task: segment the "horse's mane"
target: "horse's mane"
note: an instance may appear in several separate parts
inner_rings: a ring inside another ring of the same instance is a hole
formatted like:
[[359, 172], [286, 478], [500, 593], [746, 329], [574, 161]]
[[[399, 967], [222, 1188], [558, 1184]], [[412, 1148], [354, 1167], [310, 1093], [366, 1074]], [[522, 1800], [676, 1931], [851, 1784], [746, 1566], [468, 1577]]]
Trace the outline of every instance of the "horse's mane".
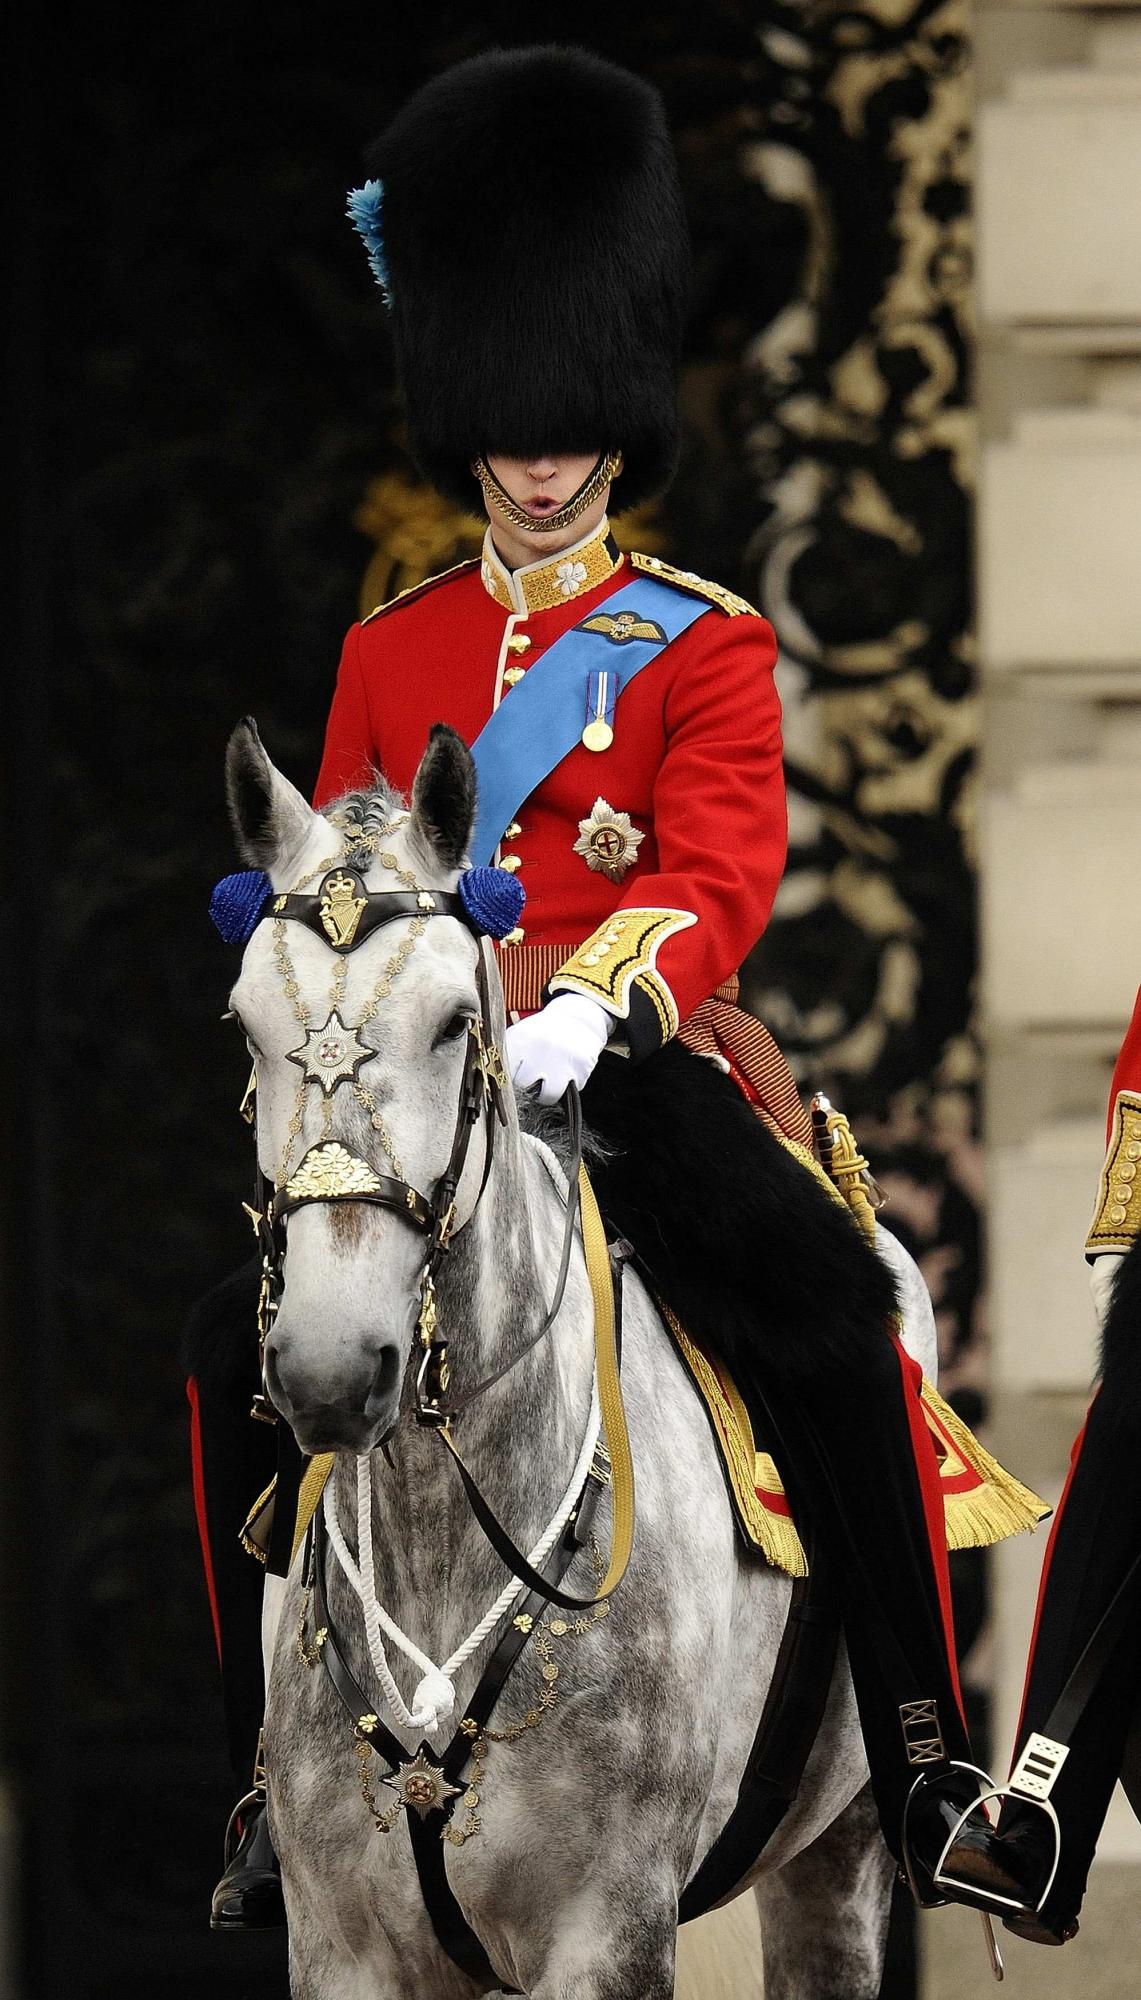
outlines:
[[376, 832], [396, 814], [407, 810], [407, 803], [379, 772], [373, 769], [371, 784], [365, 788], [349, 790], [327, 803], [321, 812], [345, 833], [351, 863], [353, 847], [367, 836]]
[[[538, 1140], [549, 1148], [565, 1172], [572, 1166], [574, 1157], [566, 1115], [559, 1105], [549, 1106], [540, 1104], [532, 1090], [515, 1092], [520, 1128], [523, 1133]], [[583, 1135], [583, 1156], [589, 1166], [608, 1159], [614, 1150], [606, 1141], [584, 1124]]]

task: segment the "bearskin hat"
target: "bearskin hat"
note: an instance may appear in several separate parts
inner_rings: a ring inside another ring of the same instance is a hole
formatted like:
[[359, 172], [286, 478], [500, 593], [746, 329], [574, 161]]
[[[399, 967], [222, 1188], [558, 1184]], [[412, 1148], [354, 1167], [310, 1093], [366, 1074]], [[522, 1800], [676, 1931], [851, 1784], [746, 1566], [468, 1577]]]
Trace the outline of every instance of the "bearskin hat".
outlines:
[[678, 447], [677, 371], [689, 275], [689, 244], [676, 166], [660, 96], [646, 81], [583, 50], [554, 45], [489, 52], [448, 69], [417, 91], [367, 153], [368, 171], [381, 183], [374, 268], [387, 290], [414, 454], [428, 480], [467, 511], [478, 511], [471, 463], [480, 456], [623, 451], [625, 465], [614, 492], [615, 512], [636, 505], [664, 488], [672, 474]]

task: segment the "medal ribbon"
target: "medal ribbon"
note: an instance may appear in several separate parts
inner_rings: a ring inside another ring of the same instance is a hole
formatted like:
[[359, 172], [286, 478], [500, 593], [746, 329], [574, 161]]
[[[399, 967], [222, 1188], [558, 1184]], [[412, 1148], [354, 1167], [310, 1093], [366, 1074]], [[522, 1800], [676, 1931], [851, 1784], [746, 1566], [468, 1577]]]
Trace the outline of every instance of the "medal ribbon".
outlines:
[[477, 773], [479, 803], [469, 856], [475, 866], [489, 865], [504, 832], [527, 798], [583, 739], [585, 714], [593, 722], [592, 683], [613, 683], [613, 705], [608, 700], [604, 719], [612, 726], [617, 702], [639, 673], [710, 608], [707, 601], [643, 575], [619, 583], [612, 594], [594, 606], [590, 616], [630, 614], [632, 619], [657, 626], [663, 637], [624, 639], [619, 648], [605, 633], [576, 626], [555, 642], [505, 695], [471, 747]]
[[618, 674], [611, 670], [592, 672], [588, 677], [587, 710], [586, 721], [581, 740], [586, 748], [593, 751], [605, 751], [613, 740], [613, 726], [617, 696], [621, 685]]

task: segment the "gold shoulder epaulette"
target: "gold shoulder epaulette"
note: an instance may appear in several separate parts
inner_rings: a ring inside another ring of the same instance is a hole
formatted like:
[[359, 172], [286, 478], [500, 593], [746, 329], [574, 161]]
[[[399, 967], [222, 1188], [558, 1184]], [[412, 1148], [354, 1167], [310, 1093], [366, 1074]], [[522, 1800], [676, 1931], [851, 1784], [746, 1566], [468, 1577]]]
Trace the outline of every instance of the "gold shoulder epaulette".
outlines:
[[691, 594], [702, 597], [729, 616], [746, 615], [759, 615], [753, 605], [724, 586], [701, 578], [694, 573], [677, 568], [659, 558], [631, 552], [628, 559], [633, 568]]
[[1123, 1089], [1117, 1094], [1106, 1158], [1100, 1176], [1095, 1212], [1085, 1247], [1087, 1255], [1128, 1250], [1141, 1231], [1141, 1094]]
[[366, 624], [387, 612], [407, 603], [412, 599], [426, 593], [444, 582], [478, 566], [480, 558], [470, 558], [450, 567], [446, 570], [407, 587], [392, 598], [378, 605], [361, 620], [361, 624]]

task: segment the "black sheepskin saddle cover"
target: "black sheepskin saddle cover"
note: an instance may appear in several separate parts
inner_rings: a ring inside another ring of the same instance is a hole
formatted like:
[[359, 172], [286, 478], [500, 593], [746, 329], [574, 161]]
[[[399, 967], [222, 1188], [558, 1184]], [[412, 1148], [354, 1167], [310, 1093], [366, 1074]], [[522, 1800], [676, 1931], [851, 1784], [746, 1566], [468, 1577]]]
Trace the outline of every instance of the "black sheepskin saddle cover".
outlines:
[[865, 1240], [852, 1217], [799, 1158], [771, 1133], [723, 1071], [675, 1041], [638, 1064], [604, 1054], [583, 1095], [584, 1118], [599, 1143], [590, 1173], [607, 1223], [631, 1242], [654, 1288], [698, 1345], [718, 1356], [745, 1390], [760, 1357], [767, 1380], [794, 1388], [843, 1381], [871, 1340], [880, 1341], [897, 1301], [893, 1277]]
[[184, 1326], [181, 1359], [186, 1374], [194, 1378], [201, 1394], [248, 1407], [261, 1385], [257, 1337], [257, 1306], [260, 1284], [260, 1262], [253, 1257], [195, 1302]]

